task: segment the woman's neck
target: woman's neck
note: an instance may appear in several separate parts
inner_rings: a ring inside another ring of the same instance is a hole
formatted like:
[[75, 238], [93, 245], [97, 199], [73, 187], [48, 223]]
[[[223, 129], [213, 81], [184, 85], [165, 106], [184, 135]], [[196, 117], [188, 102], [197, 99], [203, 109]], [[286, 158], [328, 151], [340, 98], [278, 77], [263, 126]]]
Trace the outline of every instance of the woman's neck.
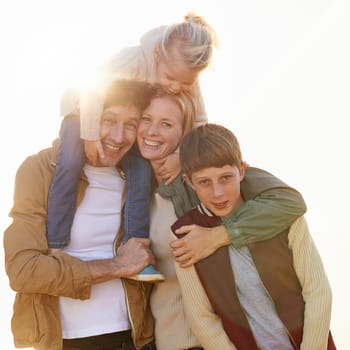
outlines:
[[150, 161], [154, 174], [155, 177], [158, 185], [160, 184], [163, 179], [162, 178], [160, 174], [159, 173], [159, 168], [163, 165], [156, 161]]

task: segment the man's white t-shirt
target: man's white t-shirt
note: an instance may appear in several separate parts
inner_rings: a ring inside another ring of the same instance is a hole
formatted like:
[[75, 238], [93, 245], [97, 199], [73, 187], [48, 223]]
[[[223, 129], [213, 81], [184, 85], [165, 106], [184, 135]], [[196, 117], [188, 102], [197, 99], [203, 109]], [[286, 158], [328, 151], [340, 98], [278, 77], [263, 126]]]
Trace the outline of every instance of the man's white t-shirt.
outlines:
[[[69, 245], [63, 249], [68, 254], [84, 261], [113, 258], [113, 244], [120, 225], [122, 196], [124, 182], [115, 167], [93, 167], [85, 164], [84, 170], [89, 182], [84, 198], [77, 209], [71, 231], [71, 239]], [[130, 325], [127, 311], [125, 293], [120, 278], [110, 281], [93, 285], [90, 299], [84, 300], [60, 297], [59, 301], [63, 338], [68, 339], [92, 336], [130, 329]]]

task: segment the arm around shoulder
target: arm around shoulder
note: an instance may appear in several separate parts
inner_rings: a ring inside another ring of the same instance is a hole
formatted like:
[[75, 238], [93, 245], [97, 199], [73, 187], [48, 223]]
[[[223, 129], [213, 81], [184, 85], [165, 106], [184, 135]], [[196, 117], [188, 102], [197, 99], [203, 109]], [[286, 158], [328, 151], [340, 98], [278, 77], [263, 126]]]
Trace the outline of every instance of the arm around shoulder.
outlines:
[[[300, 193], [269, 173], [256, 168], [249, 167], [245, 177], [241, 184], [241, 191], [245, 201], [235, 213], [234, 215], [223, 220], [224, 225], [228, 231], [233, 245], [239, 247], [245, 244], [252, 242], [271, 238], [289, 227], [295, 220], [306, 212], [306, 205], [304, 199]], [[269, 225], [264, 224], [268, 221]]]

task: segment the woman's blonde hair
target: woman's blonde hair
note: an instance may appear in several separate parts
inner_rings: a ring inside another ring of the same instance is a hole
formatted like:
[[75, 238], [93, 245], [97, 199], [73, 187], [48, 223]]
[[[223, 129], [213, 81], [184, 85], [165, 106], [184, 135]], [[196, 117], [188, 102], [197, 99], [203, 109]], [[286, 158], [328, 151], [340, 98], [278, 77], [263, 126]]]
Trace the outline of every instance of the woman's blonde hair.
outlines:
[[182, 137], [195, 127], [195, 123], [197, 111], [192, 97], [187, 93], [182, 92], [178, 94], [172, 94], [163, 89], [161, 86], [155, 85], [155, 92], [152, 98], [167, 98], [176, 104], [182, 112], [183, 116]]

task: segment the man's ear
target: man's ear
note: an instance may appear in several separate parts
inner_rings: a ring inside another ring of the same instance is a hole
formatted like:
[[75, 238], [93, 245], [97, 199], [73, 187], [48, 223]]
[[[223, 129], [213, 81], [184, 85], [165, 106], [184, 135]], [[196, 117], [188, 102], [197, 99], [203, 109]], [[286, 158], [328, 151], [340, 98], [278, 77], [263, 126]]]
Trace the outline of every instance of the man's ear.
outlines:
[[195, 189], [191, 180], [188, 176], [187, 174], [183, 174], [183, 180], [188, 184], [186, 185], [190, 186], [194, 191]]
[[244, 178], [247, 167], [248, 166], [246, 162], [244, 162], [246, 161], [242, 162], [242, 164], [240, 168], [240, 180], [241, 182]]

